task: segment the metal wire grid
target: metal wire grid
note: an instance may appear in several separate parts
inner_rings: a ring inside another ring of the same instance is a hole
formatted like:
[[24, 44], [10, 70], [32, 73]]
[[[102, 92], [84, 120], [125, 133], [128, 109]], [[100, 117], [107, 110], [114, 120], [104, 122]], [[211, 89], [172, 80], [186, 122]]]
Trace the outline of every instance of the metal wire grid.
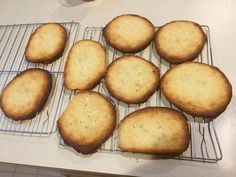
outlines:
[[[182, 160], [186, 160], [204, 162], [216, 162], [222, 158], [222, 153], [215, 127], [214, 119], [210, 120], [205, 118], [195, 117], [184, 113], [180, 110], [188, 119], [188, 124], [191, 137], [189, 147], [186, 152], [185, 152], [179, 156], [154, 156], [157, 158], [172, 158]], [[152, 106], [163, 106], [178, 109], [165, 99], [164, 95], [160, 92], [160, 88], [153, 96], [144, 103], [136, 105], [126, 104], [117, 100], [110, 95], [106, 89], [102, 80], [102, 82], [93, 90], [100, 92], [112, 101], [115, 105], [118, 113], [117, 120], [118, 123], [128, 114], [141, 108]], [[105, 46], [107, 54], [108, 64], [110, 63], [118, 57], [125, 55], [125, 54], [118, 51], [111, 47], [106, 43], [102, 34], [102, 27], [87, 27], [84, 32], [83, 39], [89, 39], [94, 40], [99, 42]], [[162, 75], [173, 66], [161, 59], [155, 52], [154, 45], [153, 43], [144, 50], [140, 52], [135, 54], [136, 55], [147, 59], [156, 65], [159, 69], [162, 77]], [[202, 28], [207, 36], [207, 41], [201, 53], [196, 59], [196, 61], [213, 65], [211, 44], [210, 39], [210, 32], [209, 27], [204, 25]], [[113, 135], [100, 147], [100, 152], [104, 152], [121, 153], [118, 147], [117, 142], [117, 131], [114, 131]], [[60, 144], [63, 148], [65, 146], [62, 139], [60, 139]], [[144, 155], [136, 154], [135, 155], [136, 158]], [[132, 156], [133, 156], [133, 153], [126, 153]]]
[[78, 35], [80, 27], [79, 23], [71, 22], [61, 23], [67, 30], [68, 39], [67, 41], [66, 48], [61, 58], [54, 62], [50, 64], [36, 64], [27, 62], [24, 57], [24, 51], [28, 41], [31, 34], [41, 23], [30, 24], [8, 25], [0, 26], [0, 93], [4, 89], [7, 84], [19, 73], [29, 68], [41, 68], [50, 71], [53, 77], [53, 85], [52, 90], [47, 103], [43, 110], [32, 120], [18, 121], [14, 121], [6, 117], [4, 113], [0, 109], [0, 133], [17, 134], [21, 135], [48, 136], [52, 133], [56, 131], [56, 118], [59, 117], [62, 103], [61, 94], [63, 94], [64, 89], [63, 84], [63, 74], [64, 66], [67, 54], [72, 45], [78, 40]]
[[[2, 90], [6, 85], [15, 75], [24, 70], [30, 68], [42, 68], [51, 72], [53, 76], [53, 89], [45, 109], [32, 120], [17, 122], [7, 118], [1, 111], [0, 114], [0, 133], [6, 133], [28, 135], [48, 135], [56, 131], [56, 120], [68, 104], [75, 92], [68, 90], [63, 87], [63, 72], [65, 61], [65, 57], [71, 47], [78, 39], [78, 34], [80, 26], [78, 23], [71, 22], [69, 23], [61, 23], [67, 28], [68, 34], [68, 40], [66, 48], [61, 58], [54, 63], [46, 65], [29, 63], [24, 58], [24, 50], [30, 35], [40, 24], [30, 24], [12, 25], [0, 26], [0, 90]], [[188, 118], [189, 128], [191, 135], [191, 140], [189, 149], [178, 157], [171, 157], [176, 159], [197, 161], [210, 162], [216, 162], [222, 158], [222, 154], [214, 124], [214, 120], [207, 122], [209, 119], [200, 118], [191, 116], [184, 113]], [[102, 81], [94, 90], [103, 94], [111, 100], [115, 104], [119, 114], [117, 117], [117, 123], [128, 114], [136, 110], [149, 106], [166, 106], [178, 109], [168, 102], [159, 90], [146, 102], [138, 105], [128, 105], [118, 101], [110, 96]], [[103, 44], [107, 48], [108, 64], [111, 63], [114, 59], [125, 54], [117, 51], [105, 43], [102, 33], [102, 27], [87, 27], [82, 38], [95, 40]], [[160, 58], [155, 52], [153, 44], [152, 44], [141, 52], [135, 54], [149, 60], [159, 67], [162, 76], [172, 66]], [[210, 32], [208, 26], [201, 26], [207, 35], [207, 42], [201, 54], [198, 56], [197, 61], [213, 65], [210, 38]], [[119, 152], [116, 139], [117, 133], [116, 130], [111, 137], [101, 147], [101, 152]], [[59, 144], [63, 145], [62, 140]]]

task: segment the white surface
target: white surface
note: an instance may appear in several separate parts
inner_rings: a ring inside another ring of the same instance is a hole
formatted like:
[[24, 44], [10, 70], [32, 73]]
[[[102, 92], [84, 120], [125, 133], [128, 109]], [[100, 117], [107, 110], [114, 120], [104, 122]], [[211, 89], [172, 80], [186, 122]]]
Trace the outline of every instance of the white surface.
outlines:
[[[62, 0], [36, 1], [27, 0], [17, 1], [0, 0], [0, 24], [22, 23], [56, 21], [80, 21], [82, 25], [82, 31], [84, 26], [103, 26], [114, 17], [120, 14], [127, 13], [136, 13], [144, 16], [149, 19], [157, 26], [161, 25], [172, 20], [181, 19], [186, 19], [210, 26], [214, 61], [214, 65], [218, 67], [224, 72], [231, 82], [233, 87], [233, 92], [235, 91], [236, 83], [236, 54], [235, 50], [236, 46], [236, 1], [232, 0], [223, 1], [217, 0], [202, 0], [194, 1], [187, 0], [171, 1], [159, 0], [161, 1], [145, 0], [134, 1], [130, 0], [99, 0], [89, 3], [84, 3], [77, 5], [63, 5]], [[0, 135], [0, 162], [6, 162], [69, 169], [131, 175], [146, 176], [226, 176], [236, 176], [235, 166], [236, 152], [234, 138], [236, 134], [236, 108], [236, 100], [234, 95], [230, 104], [225, 112], [217, 118], [217, 128], [219, 137], [223, 152], [223, 159], [215, 164], [198, 163], [186, 161], [170, 160], [154, 160], [136, 159], [118, 154], [97, 153], [87, 157], [81, 155], [72, 151], [59, 148], [57, 133], [48, 138], [42, 138]]]

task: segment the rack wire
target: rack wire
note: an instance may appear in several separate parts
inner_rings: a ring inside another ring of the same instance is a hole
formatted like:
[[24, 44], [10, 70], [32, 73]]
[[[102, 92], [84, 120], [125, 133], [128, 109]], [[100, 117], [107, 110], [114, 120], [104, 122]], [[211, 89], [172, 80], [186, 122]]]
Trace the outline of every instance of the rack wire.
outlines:
[[[214, 163], [222, 159], [222, 153], [215, 126], [215, 120], [213, 119], [210, 120], [205, 118], [195, 117], [185, 113], [179, 109], [188, 119], [188, 123], [190, 135], [190, 141], [189, 148], [185, 152], [178, 156], [155, 156], [155, 158], [168, 158], [193, 161]], [[110, 95], [106, 89], [102, 81], [94, 90], [99, 92], [106, 96], [116, 105], [116, 108], [119, 113], [117, 117], [117, 121], [118, 123], [127, 115], [132, 112], [144, 107], [153, 106], [162, 106], [178, 109], [165, 99], [164, 95], [160, 91], [160, 89], [157, 91], [144, 103], [136, 105], [132, 104], [133, 105], [126, 104], [117, 100]], [[105, 40], [102, 34], [102, 27], [87, 27], [84, 32], [83, 39], [88, 39], [97, 41], [101, 43], [106, 49], [107, 54], [108, 64], [117, 58], [126, 54], [118, 51], [108, 45]], [[152, 42], [146, 49], [134, 55], [139, 56], [145, 58], [153, 63], [159, 68], [161, 76], [169, 69], [173, 66], [168, 63], [157, 55], [155, 52], [154, 45]], [[207, 41], [202, 51], [199, 55], [195, 60], [196, 61], [213, 65], [212, 51], [210, 37], [210, 30], [208, 26], [204, 25], [202, 27], [207, 36]], [[99, 151], [104, 152], [121, 153], [118, 147], [117, 142], [117, 131], [114, 131], [113, 135], [102, 145]], [[62, 139], [60, 139], [60, 147], [66, 147]], [[144, 155], [135, 153], [135, 158]], [[134, 157], [133, 153], [124, 153]]]
[[34, 119], [22, 121], [15, 121], [6, 117], [4, 113], [0, 109], [0, 133], [14, 134], [36, 136], [48, 136], [56, 131], [56, 118], [59, 117], [62, 103], [61, 94], [64, 93], [63, 80], [63, 74], [64, 66], [66, 58], [68, 51], [71, 47], [78, 39], [78, 35], [80, 27], [80, 24], [73, 22], [68, 22], [64, 23], [60, 23], [67, 29], [68, 38], [65, 50], [61, 58], [54, 62], [50, 64], [37, 64], [31, 63], [26, 61], [24, 55], [24, 51], [30, 36], [33, 31], [40, 25], [43, 23], [26, 24], [6, 25], [0, 26], [0, 93], [4, 89], [7, 84], [19, 73], [29, 68], [41, 68], [50, 71], [53, 77], [53, 83], [52, 90], [47, 103], [42, 111], [36, 115]]

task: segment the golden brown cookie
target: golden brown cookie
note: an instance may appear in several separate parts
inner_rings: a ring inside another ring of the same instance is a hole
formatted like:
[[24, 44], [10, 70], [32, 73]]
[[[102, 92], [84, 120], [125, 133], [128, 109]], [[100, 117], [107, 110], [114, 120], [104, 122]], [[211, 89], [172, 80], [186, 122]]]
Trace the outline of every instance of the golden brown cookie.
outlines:
[[116, 59], [109, 65], [107, 71], [105, 75], [105, 84], [108, 90], [112, 96], [126, 103], [131, 104], [144, 102], [146, 100], [156, 91], [159, 85], [160, 76], [159, 69], [151, 62], [136, 56], [128, 55]]
[[63, 113], [59, 119], [57, 123], [59, 132], [61, 135], [65, 143], [66, 144], [72, 147], [79, 152], [83, 154], [87, 154], [95, 152], [100, 145], [107, 140], [112, 133], [115, 128], [116, 124], [116, 112], [114, 107], [108, 99], [103, 96], [99, 93], [92, 91], [81, 91], [74, 96], [68, 106]]
[[207, 39], [206, 35], [205, 34], [200, 25], [194, 22], [190, 21], [173, 21], [162, 26], [158, 29], [155, 35], [154, 40], [155, 47], [157, 52], [162, 58], [171, 63], [181, 63], [186, 61], [195, 59], [202, 50], [204, 46]]
[[188, 148], [190, 136], [189, 137], [188, 125], [185, 116], [179, 112], [173, 109], [161, 107], [148, 107], [134, 112], [126, 116], [120, 123], [118, 129], [118, 138], [119, 148], [123, 151], [144, 153], [161, 154], [180, 154]]
[[14, 77], [7, 85], [2, 92], [0, 100], [0, 105], [2, 109], [6, 116], [14, 120], [22, 120], [31, 119], [35, 117], [37, 113], [42, 110], [47, 100], [51, 90], [52, 86], [52, 78], [51, 74], [47, 71], [39, 68], [29, 69], [22, 72]]
[[126, 14], [117, 17], [112, 20], [107, 24], [103, 30], [103, 34], [108, 44], [115, 48], [116, 49], [122, 52], [129, 53], [133, 53], [138, 52], [146, 48], [151, 42], [155, 33], [155, 28], [151, 22], [142, 16], [130, 14]]
[[48, 23], [46, 24], [40, 25], [31, 35], [26, 47], [25, 52], [25, 57], [27, 61], [35, 63], [50, 63], [60, 58], [63, 53], [66, 44], [67, 38], [67, 33], [65, 28], [61, 25], [57, 23]]
[[64, 82], [66, 87], [70, 89], [80, 89], [82, 90], [91, 89], [97, 85], [103, 77], [106, 70], [106, 56], [104, 47], [99, 43], [95, 41], [91, 40], [81, 40], [72, 46], [72, 47], [67, 58], [67, 59], [64, 70]]
[[180, 64], [174, 67], [165, 73], [161, 80], [161, 90], [167, 99], [177, 107], [190, 114], [197, 116], [208, 118], [212, 118], [216, 117], [222, 113], [226, 108], [230, 101], [232, 96], [232, 88], [230, 83], [224, 74], [217, 68], [203, 63], [193, 62], [185, 62], [187, 63]]

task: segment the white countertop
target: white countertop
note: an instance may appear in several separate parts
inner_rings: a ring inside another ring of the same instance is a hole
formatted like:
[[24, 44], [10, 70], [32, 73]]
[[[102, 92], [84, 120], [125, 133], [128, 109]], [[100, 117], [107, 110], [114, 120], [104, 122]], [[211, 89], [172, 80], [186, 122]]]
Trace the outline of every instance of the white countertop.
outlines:
[[[87, 26], [103, 26], [115, 16], [126, 13], [135, 13], [144, 16], [152, 21], [154, 25], [159, 26], [167, 22], [178, 19], [185, 19], [195, 21], [201, 24], [205, 24], [209, 26], [211, 31], [211, 40], [213, 51], [214, 65], [220, 68], [230, 80], [232, 84], [234, 93], [236, 86], [236, 20], [236, 1], [232, 0], [220, 1], [222, 0], [201, 0], [197, 1], [183, 0], [176, 1], [164, 0], [155, 1], [151, 0], [141, 0], [137, 1], [127, 0], [99, 0], [87, 3], [82, 3], [78, 0], [56, 0], [40, 1], [24, 0], [20, 1], [14, 0], [10, 1], [6, 0], [0, 0], [0, 24], [7, 24], [56, 21], [76, 21], [80, 22], [82, 26], [81, 31]], [[236, 142], [234, 139], [236, 135], [236, 108], [235, 110], [236, 102], [235, 93], [230, 104], [224, 113], [219, 116], [216, 121], [216, 127], [223, 154], [223, 159], [216, 163], [211, 164], [187, 161], [173, 160], [156, 160], [138, 159], [124, 155], [112, 153], [96, 153], [86, 157], [67, 149], [63, 149], [58, 146], [58, 137], [56, 133], [48, 137], [33, 137], [9, 135], [0, 134], [0, 162], [4, 162], [31, 165], [77, 170], [141, 176], [210, 176], [218, 177], [223, 176], [236, 176], [235, 166], [236, 150]]]

